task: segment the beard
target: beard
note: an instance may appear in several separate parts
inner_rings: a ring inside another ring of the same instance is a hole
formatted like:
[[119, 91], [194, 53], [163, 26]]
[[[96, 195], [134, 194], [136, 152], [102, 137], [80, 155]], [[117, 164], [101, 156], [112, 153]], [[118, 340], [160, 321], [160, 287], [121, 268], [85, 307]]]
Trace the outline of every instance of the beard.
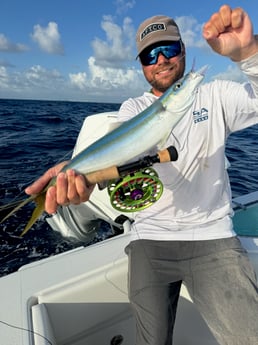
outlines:
[[[176, 63], [174, 63], [166, 62], [161, 65], [159, 65], [157, 69], [150, 75], [147, 76], [144, 72], [145, 76], [145, 77], [152, 87], [154, 89], [162, 93], [164, 93], [168, 88], [182, 77], [183, 77], [185, 70], [185, 55]], [[168, 76], [156, 78], [157, 73], [158, 73], [165, 70], [170, 70], [171, 72]]]

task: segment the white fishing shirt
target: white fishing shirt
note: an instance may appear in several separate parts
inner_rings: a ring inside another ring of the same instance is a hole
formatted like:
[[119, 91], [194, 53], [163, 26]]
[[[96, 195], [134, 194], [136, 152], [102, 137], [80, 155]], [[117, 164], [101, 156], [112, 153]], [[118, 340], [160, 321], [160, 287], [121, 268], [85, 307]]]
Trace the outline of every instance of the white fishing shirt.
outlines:
[[[174, 145], [178, 152], [178, 160], [174, 162], [155, 164], [154, 168], [158, 174], [164, 186], [162, 197], [150, 207], [135, 214], [135, 220], [132, 226], [132, 240], [142, 239], [159, 240], [206, 240], [223, 238], [235, 236], [232, 224], [231, 190], [225, 162], [225, 146], [228, 136], [232, 133], [258, 123], [258, 54], [255, 55], [237, 64], [248, 78], [250, 83], [240, 84], [232, 81], [218, 80], [200, 86], [196, 95], [196, 99], [186, 115], [180, 121], [173, 130], [165, 146]], [[152, 104], [158, 98], [149, 92], [145, 92], [142, 96], [125, 101], [119, 110], [118, 121], [126, 121]]]

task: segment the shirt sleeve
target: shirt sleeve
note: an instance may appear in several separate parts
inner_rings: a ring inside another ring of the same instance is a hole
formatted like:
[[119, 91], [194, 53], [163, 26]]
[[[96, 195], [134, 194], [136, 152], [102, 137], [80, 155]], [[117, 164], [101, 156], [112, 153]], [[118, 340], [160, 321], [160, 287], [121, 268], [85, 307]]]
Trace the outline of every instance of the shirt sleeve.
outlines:
[[123, 102], [119, 110], [117, 119], [118, 119], [119, 122], [127, 121], [128, 120], [136, 115], [137, 115], [137, 111], [136, 102], [133, 98], [129, 98], [129, 99]]
[[122, 103], [118, 113], [118, 122], [121, 122], [126, 121], [135, 116], [144, 110], [149, 106], [156, 100], [158, 99], [158, 97], [149, 92], [145, 92], [142, 96], [134, 98], [130, 98]]
[[206, 107], [213, 116], [215, 122], [220, 123], [220, 127], [224, 127], [226, 132], [226, 136], [232, 133], [243, 129], [258, 123], [258, 53], [236, 64], [247, 78], [249, 80], [245, 83], [241, 83], [230, 80], [224, 80], [218, 79], [202, 86], [202, 103], [207, 105]]
[[251, 85], [256, 98], [258, 98], [258, 53], [256, 53], [256, 54], [242, 61], [236, 63], [240, 69], [247, 77]]

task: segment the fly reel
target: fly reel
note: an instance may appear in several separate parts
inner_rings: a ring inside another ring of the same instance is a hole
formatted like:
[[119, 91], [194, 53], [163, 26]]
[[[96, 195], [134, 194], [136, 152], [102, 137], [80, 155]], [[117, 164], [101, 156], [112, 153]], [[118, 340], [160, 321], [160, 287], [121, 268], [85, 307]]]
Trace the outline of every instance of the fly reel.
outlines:
[[108, 187], [108, 191], [110, 198], [111, 205], [117, 210], [121, 212], [137, 212], [149, 207], [161, 197], [163, 190], [163, 185], [159, 179], [158, 175], [154, 169], [147, 167], [146, 168], [136, 171], [127, 175], [120, 179], [110, 181]]

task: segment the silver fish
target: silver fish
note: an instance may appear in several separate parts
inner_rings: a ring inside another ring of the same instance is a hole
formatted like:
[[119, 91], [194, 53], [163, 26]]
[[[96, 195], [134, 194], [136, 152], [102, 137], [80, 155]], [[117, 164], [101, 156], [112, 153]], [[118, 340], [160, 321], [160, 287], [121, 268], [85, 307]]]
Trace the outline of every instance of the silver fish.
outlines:
[[[165, 143], [172, 130], [187, 112], [194, 100], [197, 88], [204, 78], [205, 66], [198, 71], [191, 71], [174, 84], [158, 99], [150, 106], [133, 118], [123, 123], [117, 128], [113, 130], [86, 148], [73, 158], [62, 170], [64, 172], [69, 169], [73, 169], [86, 176], [97, 171], [114, 166], [119, 166], [142, 156], [147, 152], [154, 149], [158, 150], [164, 148]], [[1, 223], [8, 218], [19, 209], [31, 201], [35, 201], [37, 205], [31, 217], [22, 234], [26, 233], [44, 211], [45, 195], [48, 188], [55, 184], [56, 179], [54, 177], [41, 193], [29, 197], [17, 203], [11, 212], [1, 220]]]

